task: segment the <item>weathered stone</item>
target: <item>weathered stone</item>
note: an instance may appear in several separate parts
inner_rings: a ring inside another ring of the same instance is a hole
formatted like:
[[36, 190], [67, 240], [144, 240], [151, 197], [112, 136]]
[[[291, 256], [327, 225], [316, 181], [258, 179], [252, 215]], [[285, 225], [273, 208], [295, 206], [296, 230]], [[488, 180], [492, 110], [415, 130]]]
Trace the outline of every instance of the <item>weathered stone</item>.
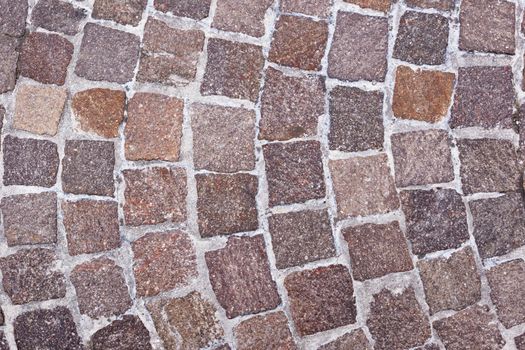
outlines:
[[[19, 55], [18, 51], [19, 43], [19, 39], [15, 38], [2, 34], [0, 34], [0, 55], [2, 59], [0, 63], [0, 93], [4, 93], [13, 90], [15, 86], [16, 82], [16, 78], [17, 64]], [[3, 17], [3, 15], [0, 19], [0, 27]], [[0, 2], [0, 12], [2, 7]]]
[[237, 342], [237, 349], [242, 350], [263, 350], [267, 349], [288, 350], [293, 350], [297, 349], [288, 326], [288, 321], [284, 313], [282, 311], [260, 316], [256, 316], [242, 322], [235, 328], [235, 334]]
[[112, 20], [121, 24], [137, 26], [142, 18], [142, 14], [147, 4], [147, 0], [133, 0], [129, 1], [113, 0], [95, 0], [93, 7], [92, 16], [93, 18], [98, 19]]
[[2, 331], [0, 331], [0, 350], [10, 350], [9, 344], [7, 340], [4, 332]]
[[212, 24], [212, 27], [222, 30], [241, 33], [256, 37], [262, 37], [265, 33], [265, 26], [264, 24], [265, 14], [272, 4], [274, 0], [244, 0], [240, 3], [236, 0], [218, 0]]
[[339, 337], [333, 341], [322, 346], [317, 349], [320, 350], [342, 350], [346, 349], [363, 350], [373, 350], [365, 334], [362, 329], [358, 329]]
[[405, 3], [409, 6], [414, 7], [425, 8], [423, 9], [431, 8], [446, 11], [454, 10], [457, 0], [405, 0]]
[[519, 336], [514, 339], [517, 350], [525, 350], [525, 333]]
[[172, 13], [176, 16], [185, 17], [191, 18], [197, 20], [201, 20], [208, 17], [210, 8], [211, 0], [154, 0], [154, 5], [157, 10], [164, 12], [168, 12]]
[[344, 0], [344, 2], [351, 3], [359, 6], [364, 8], [368, 8], [379, 11], [385, 12], [389, 11], [390, 8], [392, 3], [392, 0]]
[[281, 10], [283, 12], [301, 13], [312, 16], [316, 16], [322, 18], [327, 18], [330, 12], [331, 0], [284, 0], [280, 2]]
[[33, 8], [31, 14], [31, 21], [33, 25], [52, 31], [59, 32], [69, 35], [76, 35], [79, 31], [80, 24], [86, 17], [86, 11], [82, 9], [74, 7], [72, 4], [59, 0], [40, 0]]
[[139, 317], [131, 315], [126, 315], [120, 320], [116, 320], [94, 333], [91, 339], [92, 350], [105, 350], [109, 349], [116, 350], [127, 350], [135, 348], [142, 350], [151, 350], [150, 336], [148, 331]]
[[10, 36], [19, 37], [25, 33], [26, 21], [28, 10], [28, 0], [0, 0], [0, 12], [2, 15], [0, 18], [0, 33]]

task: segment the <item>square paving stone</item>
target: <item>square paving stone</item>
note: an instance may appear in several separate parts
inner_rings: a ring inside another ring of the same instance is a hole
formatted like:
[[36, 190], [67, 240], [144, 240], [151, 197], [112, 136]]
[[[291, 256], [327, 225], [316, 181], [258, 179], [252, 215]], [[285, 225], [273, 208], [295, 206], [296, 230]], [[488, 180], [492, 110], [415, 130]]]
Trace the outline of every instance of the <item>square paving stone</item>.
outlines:
[[412, 252], [418, 255], [422, 255], [436, 251], [458, 248], [461, 244], [469, 239], [467, 223], [466, 209], [461, 197], [455, 190], [449, 189], [432, 189], [430, 190], [422, 190], [404, 191], [400, 194], [402, 209], [404, 213], [406, 222], [406, 235], [411, 244]]
[[413, 70], [409, 67], [403, 66], [399, 66], [396, 71], [395, 85], [392, 105], [392, 109], [395, 117], [403, 119], [407, 119], [433, 123], [440, 121], [447, 115], [451, 103], [454, 86], [455, 77], [454, 73], [426, 70]]
[[0, 19], [0, 33], [4, 34], [9, 36], [18, 37], [22, 36], [25, 32], [27, 13], [28, 15], [28, 0], [0, 0], [0, 11], [3, 15]]
[[70, 310], [63, 306], [59, 306], [53, 309], [38, 309], [25, 312], [15, 318], [14, 325], [14, 335], [17, 347], [20, 350], [52, 349], [57, 350], [80, 350], [84, 349], [81, 339], [77, 332], [76, 325]]
[[514, 339], [517, 350], [524, 350], [525, 348], [525, 333], [519, 336]]
[[490, 295], [492, 300], [496, 307], [496, 311], [499, 319], [506, 328], [510, 328], [519, 324], [525, 322], [525, 262], [522, 260], [513, 260], [492, 268], [486, 273], [490, 288]]
[[218, 0], [213, 20], [212, 27], [215, 28], [226, 31], [237, 32], [249, 35], [255, 37], [262, 37], [265, 33], [265, 27], [264, 23], [265, 15], [268, 10], [273, 3], [273, 0], [243, 0], [240, 4], [238, 0]]
[[208, 51], [208, 57], [206, 69], [200, 91], [202, 95], [223, 95], [232, 98], [249, 100], [254, 102], [258, 99], [261, 74], [264, 63], [264, 59], [261, 47], [254, 45], [212, 38], [208, 42], [207, 53]]
[[192, 18], [192, 19], [199, 20], [206, 18], [209, 14], [211, 2], [211, 0], [154, 0], [154, 5], [155, 9], [163, 12], [167, 12], [171, 13], [176, 16]]
[[449, 11], [455, 9], [455, 4], [459, 1], [455, 0], [405, 0], [406, 4], [411, 7], [417, 7], [425, 9], [436, 9], [445, 11]]
[[163, 95], [150, 93], [137, 93], [130, 100], [127, 107], [128, 117], [124, 131], [125, 143], [125, 155], [128, 160], [162, 160], [175, 162], [179, 160], [182, 132], [184, 102], [180, 99]]
[[258, 235], [253, 237], [233, 237], [228, 239], [225, 247], [218, 250], [206, 252], [205, 257], [207, 266], [209, 270], [209, 276], [212, 287], [219, 303], [225, 310], [228, 318], [249, 314], [258, 313], [276, 308], [282, 302], [271, 274], [263, 236]]
[[22, 85], [17, 89], [15, 111], [12, 124], [13, 128], [27, 131], [35, 134], [56, 136], [58, 128], [64, 109], [67, 97], [67, 90], [63, 88], [51, 86], [27, 85]]
[[342, 265], [332, 265], [309, 270], [295, 272], [287, 276], [284, 281], [290, 303], [291, 314], [296, 330], [300, 336], [304, 336], [336, 328], [356, 322], [356, 307], [352, 280], [348, 269]]
[[332, 0], [284, 0], [280, 2], [281, 11], [287, 13], [301, 13], [307, 15], [314, 16], [322, 18], [327, 18], [330, 13], [330, 8], [332, 4]]
[[132, 301], [129, 295], [128, 288], [125, 281], [122, 267], [116, 265], [114, 261], [107, 258], [99, 258], [75, 266], [70, 275], [71, 281], [75, 289], [78, 306], [81, 314], [87, 315], [94, 319], [104, 317], [122, 314], [132, 306]]
[[150, 313], [158, 333], [166, 349], [200, 349], [212, 344], [223, 338], [224, 334], [223, 328], [216, 316], [216, 310], [212, 303], [197, 292], [193, 292], [183, 297], [168, 299], [160, 299], [146, 304], [147, 308]]
[[517, 153], [511, 141], [492, 139], [464, 139], [458, 141], [459, 155], [461, 166], [460, 170], [462, 179], [463, 191], [469, 194], [477, 192], [499, 192], [516, 191], [520, 186], [520, 180], [521, 176], [518, 164]]
[[269, 55], [269, 60], [278, 64], [302, 69], [306, 70], [317, 71], [321, 69], [321, 61], [324, 55], [328, 37], [328, 23], [324, 21], [317, 21], [304, 17], [282, 15], [277, 21]]
[[115, 90], [100, 88], [95, 88], [77, 92], [73, 97], [71, 107], [76, 119], [79, 123], [82, 130], [95, 133], [100, 136], [107, 138], [115, 138], [119, 136], [118, 129], [124, 118], [126, 95], [124, 91], [120, 90]]
[[114, 143], [109, 141], [79, 140], [66, 140], [64, 152], [62, 175], [62, 185], [64, 192], [78, 194], [86, 194], [106, 196], [114, 196], [114, 180], [115, 156]]
[[269, 218], [269, 229], [272, 239], [272, 245], [276, 261], [276, 267], [280, 269], [301, 265], [306, 263], [331, 257], [336, 253], [334, 245], [332, 231], [329, 216], [326, 210], [307, 210], [303, 211], [271, 215]]
[[495, 256], [504, 255], [519, 247], [525, 245], [525, 209], [521, 195], [518, 193], [512, 193], [495, 198], [475, 200], [469, 203], [473, 218], [473, 234], [480, 254], [482, 258], [487, 258]]
[[355, 13], [339, 12], [331, 49], [328, 58], [328, 75], [333, 78], [354, 81], [361, 80], [380, 81], [384, 81], [387, 69], [388, 29], [388, 22], [387, 18], [367, 16]]
[[80, 24], [86, 17], [86, 10], [79, 8], [77, 8], [71, 4], [60, 0], [40, 0], [33, 8], [31, 14], [31, 21], [34, 26], [40, 27], [48, 30], [63, 33], [67, 35], [76, 35], [79, 31]]
[[427, 339], [431, 337], [431, 331], [429, 321], [416, 298], [414, 289], [408, 288], [400, 293], [394, 293], [386, 289], [375, 295], [370, 307], [370, 315], [367, 322], [367, 325], [372, 336], [375, 341], [375, 349], [380, 350], [398, 350], [410, 348], [424, 344]]
[[446, 348], [452, 350], [475, 349], [488, 349], [495, 350], [502, 349], [506, 343], [502, 337], [493, 316], [489, 311], [488, 306], [484, 306], [474, 305], [449, 317], [434, 322], [433, 326]]
[[456, 88], [455, 99], [452, 109], [450, 124], [452, 128], [477, 126], [484, 128], [512, 128], [512, 117], [515, 98], [515, 93], [513, 85], [513, 74], [510, 66], [504, 66], [502, 67], [460, 67], [458, 71], [458, 80]]
[[366, 8], [375, 10], [383, 12], [387, 12], [390, 8], [392, 3], [392, 0], [344, 0], [344, 2], [354, 4], [359, 6], [363, 8]]
[[116, 320], [95, 332], [91, 338], [92, 350], [105, 350], [109, 349], [116, 350], [126, 350], [134, 348], [144, 350], [151, 350], [153, 349], [150, 342], [150, 336], [149, 332], [139, 317], [132, 315], [126, 315], [121, 318]]
[[168, 221], [176, 223], [185, 221], [186, 217], [186, 197], [187, 193], [186, 182], [186, 172], [182, 169], [174, 169], [158, 167], [143, 169], [134, 169], [124, 170], [123, 174], [126, 185], [124, 195], [125, 199], [124, 208], [124, 214], [126, 225], [134, 226], [160, 224]]
[[8, 134], [4, 139], [3, 144], [4, 175], [3, 176], [4, 185], [17, 185], [32, 186], [51, 187], [55, 185], [59, 162], [59, 158], [56, 144], [50, 141], [15, 137]]
[[189, 284], [190, 280], [197, 276], [197, 268], [195, 248], [190, 238], [187, 234], [180, 231], [172, 231], [164, 233], [150, 233], [137, 240], [132, 243], [132, 248], [135, 262], [133, 268], [136, 284], [137, 294], [140, 296], [153, 296], [163, 292]]
[[92, 18], [99, 19], [111, 20], [121, 24], [128, 25], [137, 26], [142, 18], [142, 14], [147, 4], [148, 0], [134, 0], [130, 1], [112, 0], [95, 0], [92, 13]]
[[399, 207], [399, 201], [392, 176], [388, 164], [386, 154], [381, 154], [373, 156], [352, 158], [339, 160], [331, 160], [329, 165], [331, 173], [337, 205], [339, 219], [343, 219], [350, 216], [362, 216], [385, 213], [395, 210]]
[[263, 146], [263, 152], [265, 160], [266, 175], [268, 183], [269, 201], [270, 206], [281, 205], [304, 202], [308, 200], [325, 198], [325, 186], [323, 174], [322, 156], [319, 142], [315, 141], [302, 141], [300, 142], [267, 144]]
[[18, 70], [21, 75], [45, 84], [49, 84], [64, 85], [67, 74], [67, 70], [73, 54], [74, 48], [72, 43], [58, 34], [53, 34], [37, 32], [33, 32], [26, 36], [21, 46], [18, 64]]
[[516, 7], [514, 3], [506, 1], [494, 0], [466, 0], [461, 2], [460, 19], [460, 29], [459, 46], [460, 50], [471, 51], [476, 51], [506, 54], [514, 54], [515, 50], [515, 17]]
[[357, 88], [350, 87], [338, 86], [331, 91], [330, 98], [330, 129], [328, 137], [330, 149], [349, 152], [365, 151], [371, 149], [382, 149], [384, 140], [383, 113], [383, 103], [384, 93], [377, 91], [364, 91]]
[[[4, 93], [13, 90], [15, 86], [16, 82], [17, 61], [19, 56], [18, 49], [21, 40], [0, 33], [0, 54], [2, 58], [0, 65], [0, 93]], [[0, 11], [2, 6], [0, 3]]]
[[15, 195], [2, 198], [1, 205], [1, 209], [3, 221], [3, 230], [8, 246], [24, 245], [47, 244], [57, 243], [57, 194], [50, 192], [43, 193]]
[[242, 108], [225, 107], [221, 106], [200, 104], [193, 104], [190, 111], [193, 140], [193, 159], [195, 168], [227, 173], [253, 170], [255, 166], [255, 121], [256, 117], [255, 111]]
[[200, 174], [196, 175], [197, 189], [197, 201], [198, 223], [199, 230], [201, 237], [210, 237], [248, 231], [253, 231], [258, 229], [257, 205], [255, 199], [258, 189], [258, 180], [256, 176], [245, 174], [236, 174], [232, 175], [218, 174]]
[[353, 276], [357, 280], [361, 281], [381, 277], [391, 273], [402, 272], [412, 270], [413, 266], [406, 239], [401, 230], [397, 221], [389, 224], [367, 224], [359, 226], [345, 228], [342, 231], [343, 236], [348, 245]]
[[241, 322], [234, 330], [238, 350], [259, 350], [272, 349], [293, 350], [297, 349], [288, 325], [288, 320], [283, 312], [279, 311], [261, 316], [256, 316]]
[[123, 84], [131, 81], [134, 75], [134, 71], [139, 57], [140, 43], [139, 37], [130, 33], [98, 25], [93, 23], [87, 23], [84, 29], [84, 34], [77, 63], [75, 69], [75, 73], [79, 76], [89, 80], [114, 82]]
[[0, 267], [2, 274], [2, 281], [3, 289], [10, 299], [13, 304], [18, 305], [32, 302], [63, 298], [66, 294], [66, 284], [64, 276], [61, 272], [57, 270], [58, 264], [56, 254], [52, 250], [41, 248], [21, 250], [6, 257], [0, 258]]
[[175, 86], [182, 86], [194, 80], [196, 74], [198, 61], [201, 55], [203, 49], [205, 36], [203, 32], [199, 30], [185, 30], [174, 28], [163, 22], [149, 17], [144, 30], [143, 44], [141, 53], [140, 66], [137, 77], [138, 81], [142, 82], [157, 83]]
[[428, 130], [394, 134], [391, 138], [396, 181], [396, 185], [399, 187], [437, 183], [446, 183], [454, 180], [454, 172], [451, 155], [450, 145], [451, 141], [447, 132], [443, 130]]
[[468, 247], [454, 253], [448, 257], [439, 258], [428, 260], [419, 260], [418, 265], [426, 296], [426, 299], [432, 314], [445, 310], [460, 310], [479, 301], [481, 297], [481, 287], [480, 276], [476, 264], [474, 254], [471, 248]]
[[342, 350], [346, 349], [367, 350], [373, 350], [365, 334], [362, 329], [358, 329], [339, 337], [333, 341], [318, 348], [318, 350]]
[[317, 134], [319, 117], [324, 114], [325, 102], [325, 87], [323, 79], [317, 76], [302, 75], [301, 77], [293, 76], [289, 76], [275, 69], [269, 67], [266, 72], [265, 82], [262, 97], [261, 110], [260, 131], [259, 138], [272, 141], [277, 140], [288, 140], [294, 138], [313, 136]]
[[67, 237], [69, 254], [73, 256], [81, 254], [86, 254], [97, 253], [112, 250], [121, 246], [118, 216], [118, 207], [117, 202], [89, 200], [84, 200], [75, 201], [66, 201], [62, 203], [62, 207], [64, 214], [63, 221]]

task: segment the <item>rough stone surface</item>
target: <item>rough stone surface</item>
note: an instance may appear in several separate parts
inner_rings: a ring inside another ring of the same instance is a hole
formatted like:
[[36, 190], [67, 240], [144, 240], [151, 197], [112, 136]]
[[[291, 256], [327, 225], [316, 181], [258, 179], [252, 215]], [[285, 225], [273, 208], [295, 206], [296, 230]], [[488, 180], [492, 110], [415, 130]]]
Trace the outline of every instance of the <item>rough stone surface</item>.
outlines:
[[205, 253], [205, 257], [208, 268], [211, 285], [219, 303], [225, 310], [228, 318], [275, 309], [282, 302], [277, 292], [276, 285], [271, 275], [263, 237], [259, 235], [252, 237], [233, 237], [228, 240], [225, 247], [221, 249]]
[[24, 245], [47, 244], [57, 243], [57, 197], [55, 193], [49, 192], [44, 193], [15, 195], [3, 198], [1, 202], [1, 209], [3, 221], [3, 230], [8, 246]]
[[116, 320], [94, 333], [91, 339], [92, 349], [95, 350], [105, 350], [109, 349], [116, 350], [128, 350], [134, 348], [144, 350], [150, 350], [152, 349], [149, 332], [142, 322], [139, 317], [131, 315], [126, 315], [120, 320]]
[[365, 151], [371, 149], [382, 149], [384, 140], [384, 131], [382, 114], [383, 110], [383, 102], [384, 96], [382, 92], [374, 91], [364, 91], [357, 88], [338, 86], [331, 91], [330, 98], [330, 129], [328, 137], [330, 149], [349, 152]]
[[212, 27], [226, 31], [237, 32], [249, 35], [255, 37], [262, 37], [265, 33], [264, 20], [266, 12], [269, 9], [273, 2], [272, 0], [244, 0], [240, 2], [237, 0], [218, 0], [213, 20]]
[[368, 215], [386, 213], [394, 210], [399, 207], [399, 201], [394, 184], [394, 179], [392, 178], [385, 153], [375, 156], [361, 157], [339, 160], [333, 160], [329, 163], [337, 205], [337, 213], [340, 218], [345, 218], [351, 216]]
[[237, 342], [237, 349], [242, 350], [263, 350], [267, 349], [284, 350], [293, 350], [297, 349], [288, 326], [288, 321], [284, 313], [282, 311], [260, 316], [256, 316], [240, 323], [234, 330]]
[[331, 0], [284, 0], [280, 2], [281, 11], [285, 12], [296, 13], [300, 13], [312, 16], [316, 16], [322, 18], [328, 17], [330, 10]]
[[517, 348], [517, 350], [524, 350], [525, 348], [525, 333], [519, 336], [514, 339], [515, 340], [515, 344]]
[[417, 7], [425, 9], [436, 9], [445, 11], [449, 11], [455, 9], [455, 4], [459, 1], [455, 0], [405, 0], [406, 4], [411, 7]]
[[317, 134], [318, 120], [320, 116], [324, 113], [324, 98], [325, 90], [324, 81], [318, 77], [305, 75], [300, 77], [290, 76], [270, 67], [266, 72], [264, 90], [262, 95], [260, 129], [259, 138], [272, 141], [275, 140], [288, 140], [294, 138], [313, 136]]
[[403, 66], [397, 67], [392, 107], [395, 117], [403, 119], [408, 119], [434, 123], [440, 121], [447, 115], [451, 102], [453, 91], [455, 76], [453, 73], [427, 70], [413, 70], [409, 67]]
[[156, 9], [163, 12], [167, 12], [171, 13], [176, 16], [185, 17], [191, 18], [197, 20], [201, 20], [208, 17], [210, 9], [211, 0], [154, 0], [154, 5]]
[[0, 350], [10, 350], [9, 344], [7, 340], [4, 332], [2, 330], [0, 333]]
[[413, 269], [412, 259], [409, 253], [407, 242], [397, 222], [382, 225], [376, 224], [368, 224], [347, 228], [342, 230], [342, 234], [348, 245], [354, 280], [364, 280], [381, 277], [391, 273], [408, 271]]
[[63, 88], [50, 86], [28, 85], [23, 85], [19, 87], [16, 96], [15, 114], [13, 118], [12, 127], [18, 129], [27, 131], [36, 134], [54, 136], [57, 132], [58, 127], [63, 113], [67, 97], [67, 91]]
[[255, 166], [255, 153], [254, 146], [256, 116], [254, 111], [242, 108], [237, 108], [207, 105], [203, 104], [193, 104], [190, 109], [193, 138], [193, 159], [195, 168], [227, 173], [253, 170]]
[[31, 21], [33, 25], [52, 31], [59, 32], [69, 35], [76, 35], [79, 31], [80, 24], [86, 17], [86, 11], [76, 7], [69, 3], [59, 0], [40, 0], [33, 8], [31, 14]]
[[344, 2], [345, 2], [357, 5], [360, 7], [385, 12], [389, 11], [390, 8], [392, 3], [392, 0], [344, 0]]
[[365, 350], [373, 350], [365, 334], [362, 329], [358, 329], [339, 337], [333, 341], [318, 348], [318, 350], [342, 350], [346, 349]]
[[132, 0], [128, 1], [114, 0], [95, 0], [93, 7], [92, 16], [93, 18], [98, 19], [112, 20], [120, 24], [137, 26], [142, 18], [142, 14], [147, 4], [147, 0]]
[[[16, 38], [11, 37], [0, 33], [0, 54], [2, 58], [0, 65], [0, 93], [4, 93], [13, 90], [15, 86], [16, 80], [16, 75], [17, 63], [19, 55], [18, 51], [19, 43], [20, 41]], [[0, 26], [3, 19], [3, 16], [0, 20]], [[0, 3], [0, 11], [2, 6]]]
[[11, 36], [18, 37], [22, 36], [25, 32], [26, 21], [28, 10], [28, 0], [2, 0], [0, 3], [0, 13], [4, 14], [0, 17], [0, 33]]

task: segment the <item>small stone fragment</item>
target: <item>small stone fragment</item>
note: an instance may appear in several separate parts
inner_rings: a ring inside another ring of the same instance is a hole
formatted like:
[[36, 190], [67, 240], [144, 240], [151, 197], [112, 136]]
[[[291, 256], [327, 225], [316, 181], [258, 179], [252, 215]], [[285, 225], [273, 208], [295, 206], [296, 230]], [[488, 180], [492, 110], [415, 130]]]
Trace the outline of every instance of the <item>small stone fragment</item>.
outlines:
[[2, 15], [0, 18], [0, 33], [10, 36], [15, 37], [21, 37], [25, 32], [27, 13], [28, 15], [28, 0], [0, 0], [0, 12]]
[[237, 349], [242, 350], [263, 350], [267, 349], [288, 350], [293, 350], [297, 349], [288, 326], [288, 321], [283, 311], [273, 313], [262, 316], [256, 316], [242, 322], [235, 328], [235, 334], [237, 342]]
[[10, 350], [9, 344], [7, 340], [4, 332], [2, 331], [0, 331], [0, 350]]
[[339, 337], [333, 341], [322, 346], [317, 349], [320, 350], [342, 350], [346, 349], [363, 350], [373, 350], [365, 334], [362, 329], [358, 329]]
[[169, 12], [176, 16], [185, 17], [191, 18], [197, 20], [201, 20], [208, 17], [210, 8], [211, 0], [154, 0], [154, 5], [157, 10], [164, 12]]
[[133, 0], [129, 1], [115, 0], [95, 0], [93, 7], [92, 16], [93, 18], [98, 19], [112, 20], [120, 24], [137, 26], [142, 18], [142, 14], [147, 4], [147, 0]]
[[329, 14], [331, 5], [331, 0], [284, 0], [280, 2], [282, 12], [300, 13], [312, 16], [316, 16], [322, 18], [327, 18]]
[[[18, 58], [19, 56], [18, 49], [20, 40], [0, 33], [0, 56], [3, 58], [0, 62], [0, 93], [4, 93], [13, 90], [15, 86], [17, 77], [16, 75]], [[0, 18], [0, 25], [3, 18]], [[0, 12], [2, 7], [0, 2]]]
[[417, 7], [425, 9], [434, 9], [446, 11], [450, 11], [454, 9], [456, 4], [457, 0], [405, 0], [406, 4], [411, 7]]
[[120, 320], [116, 320], [94, 333], [91, 339], [92, 349], [95, 350], [106, 350], [110, 349], [115, 350], [127, 350], [131, 349], [152, 350], [149, 333], [139, 317], [132, 315], [126, 315]]
[[69, 35], [75, 35], [78, 33], [80, 24], [86, 17], [86, 11], [82, 9], [74, 7], [72, 4], [59, 0], [41, 0], [33, 7], [31, 14], [31, 21], [34, 26], [40, 27], [51, 31], [60, 32]]
[[392, 0], [344, 0], [344, 2], [351, 3], [359, 6], [363, 8], [367, 8], [383, 12], [387, 12], [390, 8], [392, 3]]
[[218, 0], [213, 20], [212, 27], [215, 28], [226, 31], [237, 32], [249, 35], [255, 37], [262, 37], [265, 33], [265, 28], [264, 21], [266, 12], [269, 9], [273, 2], [272, 0], [243, 0], [240, 2], [237, 0]]

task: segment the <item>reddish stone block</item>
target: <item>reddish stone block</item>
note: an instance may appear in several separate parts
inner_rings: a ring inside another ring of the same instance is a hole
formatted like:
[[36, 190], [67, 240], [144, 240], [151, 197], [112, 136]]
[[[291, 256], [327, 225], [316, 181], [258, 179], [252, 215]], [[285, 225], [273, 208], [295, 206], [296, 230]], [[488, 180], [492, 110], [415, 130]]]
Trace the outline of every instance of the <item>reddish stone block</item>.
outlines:
[[340, 350], [344, 349], [373, 350], [365, 334], [362, 329], [358, 329], [339, 337], [333, 341], [322, 346], [317, 349], [320, 350]]
[[272, 0], [243, 0], [241, 4], [236, 0], [218, 0], [212, 24], [212, 27], [226, 31], [237, 32], [249, 35], [255, 37], [262, 37], [265, 33], [265, 28], [264, 21], [266, 12], [269, 9], [273, 2]]
[[454, 9], [455, 5], [458, 1], [456, 0], [405, 0], [406, 4], [411, 7], [417, 7], [425, 9], [430, 8], [446, 11], [450, 11]]
[[345, 2], [357, 5], [363, 8], [367, 8], [379, 11], [385, 12], [389, 11], [390, 8], [392, 3], [392, 0], [344, 0], [344, 2]]
[[291, 350], [297, 349], [288, 325], [288, 320], [283, 312], [279, 311], [262, 316], [256, 316], [241, 322], [234, 330], [237, 342], [237, 349], [242, 350], [261, 350], [268, 349]]
[[167, 12], [171, 13], [176, 16], [185, 17], [191, 18], [197, 20], [201, 20], [208, 17], [210, 8], [211, 0], [154, 0], [154, 5], [156, 9], [163, 12]]
[[40, 27], [51, 31], [60, 32], [69, 35], [76, 35], [79, 31], [80, 24], [86, 17], [86, 11], [76, 7], [69, 3], [59, 0], [40, 0], [33, 8], [31, 14], [31, 21], [34, 26]]
[[147, 4], [147, 0], [119, 1], [121, 0], [95, 0], [93, 7], [92, 16], [93, 18], [98, 19], [112, 20], [121, 24], [137, 26], [142, 18], [142, 14]]
[[[11, 37], [6, 35], [0, 34], [0, 53], [2, 60], [0, 63], [0, 93], [4, 93], [13, 90], [15, 86], [17, 77], [16, 75], [18, 58], [19, 56], [18, 49], [20, 41], [16, 38]], [[0, 27], [1, 23], [3, 17], [0, 21]], [[1, 5], [0, 6], [0, 12], [1, 10]]]
[[27, 13], [28, 15], [28, 0], [2, 0], [0, 3], [0, 11], [3, 15], [0, 19], [0, 33], [10, 36], [18, 37], [23, 36], [25, 32]]
[[283, 12], [301, 13], [312, 16], [316, 16], [322, 18], [326, 18], [329, 16], [331, 4], [332, 4], [331, 0], [284, 0], [280, 2], [281, 10]]
[[126, 350], [134, 348], [144, 350], [151, 350], [150, 336], [148, 331], [139, 317], [131, 315], [126, 315], [120, 320], [115, 320], [108, 325], [94, 333], [91, 338], [92, 350], [105, 350], [109, 349], [116, 350]]

